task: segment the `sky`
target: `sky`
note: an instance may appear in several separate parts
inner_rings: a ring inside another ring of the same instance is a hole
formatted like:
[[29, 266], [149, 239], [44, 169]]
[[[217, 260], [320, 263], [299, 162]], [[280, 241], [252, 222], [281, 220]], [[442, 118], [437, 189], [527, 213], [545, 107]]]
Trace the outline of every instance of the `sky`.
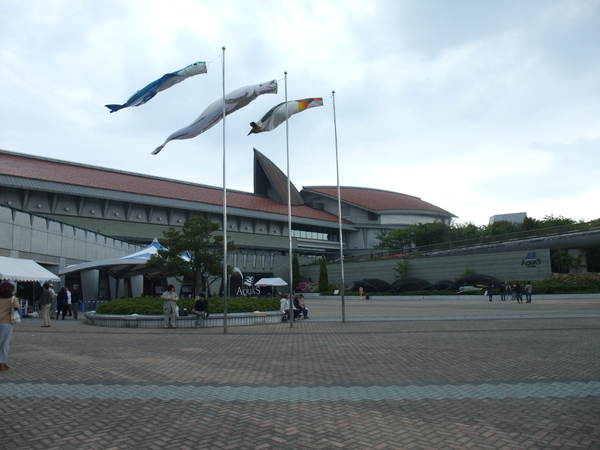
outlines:
[[[486, 225], [492, 215], [522, 212], [538, 220], [550, 215], [588, 221], [600, 216], [600, 0], [281, 0], [169, 0], [0, 0], [0, 149], [206, 185], [253, 193], [253, 147], [260, 151], [286, 172], [295, 186], [337, 185], [336, 156], [337, 149], [340, 185], [383, 189], [418, 197], [456, 215], [456, 222]], [[225, 130], [221, 123], [192, 139], [172, 141], [157, 155], [150, 155], [170, 134], [192, 123], [208, 105], [232, 90], [277, 79], [279, 93], [261, 95], [249, 105], [227, 116]], [[209, 70], [159, 93], [146, 104], [112, 113], [103, 105], [125, 103], [130, 96], [164, 74], [176, 71], [196, 61], [206, 61]], [[294, 116], [273, 131], [248, 136], [250, 125], [287, 96], [288, 100], [322, 96], [325, 104]]]

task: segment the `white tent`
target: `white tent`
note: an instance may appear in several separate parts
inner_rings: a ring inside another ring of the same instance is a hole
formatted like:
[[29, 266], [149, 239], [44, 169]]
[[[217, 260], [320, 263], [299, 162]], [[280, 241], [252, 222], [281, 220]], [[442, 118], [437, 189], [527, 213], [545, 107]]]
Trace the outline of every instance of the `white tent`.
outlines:
[[34, 261], [27, 259], [21, 259], [5, 257], [0, 256], [0, 279], [4, 279], [23, 282], [31, 281], [38, 282], [59, 282], [60, 278]]
[[146, 268], [146, 264], [154, 254], [157, 254], [159, 250], [163, 248], [156, 238], [149, 246], [137, 252], [122, 257], [88, 262], [70, 265], [60, 269], [58, 274], [65, 275], [74, 272], [93, 269], [101, 270], [107, 272], [114, 277], [118, 279], [126, 278], [135, 275], [144, 274], [151, 275], [160, 275], [161, 271], [157, 269]]
[[282, 279], [278, 277], [274, 278], [262, 278], [255, 283], [255, 286], [263, 287], [266, 286], [287, 286], [287, 282], [286, 282]]

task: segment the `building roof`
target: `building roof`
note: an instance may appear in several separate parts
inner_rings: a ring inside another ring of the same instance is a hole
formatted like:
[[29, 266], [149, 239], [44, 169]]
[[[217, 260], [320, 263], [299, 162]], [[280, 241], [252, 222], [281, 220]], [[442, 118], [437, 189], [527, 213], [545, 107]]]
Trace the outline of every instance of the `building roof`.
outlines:
[[[340, 192], [341, 200], [346, 203], [351, 204], [364, 209], [380, 213], [385, 212], [416, 211], [414, 212], [422, 211], [446, 215], [450, 217], [457, 217], [447, 211], [434, 205], [424, 201], [417, 197], [390, 191], [369, 188], [340, 186]], [[310, 186], [303, 187], [303, 191], [320, 194], [329, 197], [337, 199], [338, 194], [336, 186]]]
[[[223, 206], [223, 189], [219, 188], [110, 169], [68, 162], [35, 156], [16, 153], [0, 150], [0, 174], [9, 176], [56, 183], [159, 197], [184, 200]], [[227, 207], [287, 215], [287, 204], [282, 204], [261, 195], [231, 190], [227, 190]], [[292, 206], [292, 215], [296, 217], [333, 222], [338, 222], [338, 217], [325, 211], [315, 209], [303, 206]]]

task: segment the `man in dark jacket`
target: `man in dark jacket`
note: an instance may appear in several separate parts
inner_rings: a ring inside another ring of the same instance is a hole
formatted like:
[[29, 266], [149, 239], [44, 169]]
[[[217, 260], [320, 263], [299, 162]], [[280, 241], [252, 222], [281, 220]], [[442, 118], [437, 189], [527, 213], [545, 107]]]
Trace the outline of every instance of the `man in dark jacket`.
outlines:
[[203, 324], [203, 319], [209, 316], [208, 307], [209, 307], [208, 302], [204, 293], [200, 293], [191, 312], [193, 314], [197, 316], [196, 323], [195, 322], [196, 328], [200, 328]]
[[71, 291], [71, 301], [72, 305], [73, 317], [76, 320], [78, 317], [78, 311], [80, 303], [80, 292], [77, 284], [74, 284]]

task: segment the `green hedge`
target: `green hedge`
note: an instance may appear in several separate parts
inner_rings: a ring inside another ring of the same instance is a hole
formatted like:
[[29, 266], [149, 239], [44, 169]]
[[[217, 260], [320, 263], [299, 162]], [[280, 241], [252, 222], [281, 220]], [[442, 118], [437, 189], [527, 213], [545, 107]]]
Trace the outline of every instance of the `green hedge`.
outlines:
[[[128, 315], [132, 314], [149, 315], [163, 315], [163, 299], [155, 297], [138, 297], [136, 298], [130, 298], [116, 299], [105, 303], [101, 303], [96, 310], [97, 313], [106, 314], [117, 314]], [[261, 311], [270, 311], [279, 310], [280, 306], [279, 298], [228, 298], [228, 313], [235, 313]], [[224, 309], [223, 306], [223, 298], [209, 298], [209, 313], [214, 314], [222, 314]], [[194, 306], [196, 300], [190, 299], [181, 299], [177, 302], [180, 310], [187, 308], [189, 312]]]

